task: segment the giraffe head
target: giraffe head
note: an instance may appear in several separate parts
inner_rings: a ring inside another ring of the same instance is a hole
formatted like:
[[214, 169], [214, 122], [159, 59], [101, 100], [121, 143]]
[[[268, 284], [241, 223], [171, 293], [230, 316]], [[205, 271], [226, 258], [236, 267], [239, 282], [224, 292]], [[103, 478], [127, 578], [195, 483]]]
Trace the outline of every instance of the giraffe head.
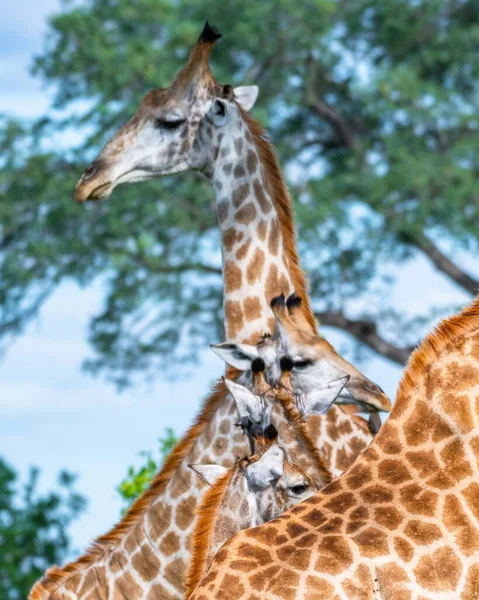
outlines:
[[365, 412], [387, 411], [391, 410], [391, 401], [379, 387], [338, 354], [334, 348], [311, 327], [302, 310], [301, 299], [298, 295], [293, 294], [286, 299], [283, 295], [272, 299], [271, 306], [276, 322], [274, 335], [265, 337], [256, 345], [225, 343], [210, 346], [213, 351], [230, 365], [250, 375], [252, 361], [256, 358], [261, 358], [266, 363], [266, 379], [272, 385], [279, 383], [281, 372], [281, 360], [288, 356], [292, 362], [291, 380], [292, 390], [301, 397], [316, 389], [327, 386], [329, 382], [348, 376], [347, 384], [342, 388], [338, 398], [338, 404], [356, 404]]
[[193, 538], [192, 558], [186, 581], [187, 592], [186, 597], [192, 592], [207, 570], [219, 548], [237, 531], [270, 521], [300, 502], [312, 496], [317, 489], [310, 477], [297, 466], [287, 461], [283, 449], [275, 442], [258, 438], [256, 455], [238, 461], [229, 469], [215, 464], [189, 465], [210, 487], [197, 511], [198, 521]]
[[107, 143], [96, 160], [85, 170], [76, 187], [76, 199], [80, 202], [90, 199], [99, 199], [109, 196], [114, 188], [120, 183], [141, 181], [190, 169], [209, 173], [218, 154], [222, 137], [235, 130], [242, 122], [241, 109], [249, 110], [257, 99], [258, 90], [257, 86], [244, 86], [233, 89], [230, 85], [221, 85], [216, 82], [209, 68], [208, 58], [215, 43], [222, 35], [207, 22], [196, 44], [191, 51], [188, 62], [177, 75], [170, 88], [150, 90], [143, 99], [137, 112]]

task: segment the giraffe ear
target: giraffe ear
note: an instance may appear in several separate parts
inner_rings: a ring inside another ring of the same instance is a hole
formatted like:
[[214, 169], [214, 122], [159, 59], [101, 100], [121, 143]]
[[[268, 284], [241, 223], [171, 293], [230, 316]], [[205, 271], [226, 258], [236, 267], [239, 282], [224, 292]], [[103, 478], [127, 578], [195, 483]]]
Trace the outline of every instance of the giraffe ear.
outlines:
[[252, 393], [249, 389], [230, 380], [225, 378], [224, 380], [225, 384], [236, 403], [239, 415], [241, 421], [249, 420], [252, 424], [259, 424], [263, 421], [265, 409], [264, 404], [261, 398]]
[[206, 464], [202, 465], [198, 464], [191, 464], [187, 466], [192, 470], [204, 481], [209, 485], [212, 486], [216, 483], [219, 478], [225, 475], [228, 471], [228, 469], [222, 466], [213, 464]]
[[246, 474], [249, 484], [258, 489], [265, 489], [274, 481], [278, 479], [283, 475], [284, 469], [284, 452], [277, 444], [273, 444], [261, 457], [260, 459], [247, 467]]
[[320, 415], [326, 413], [336, 400], [343, 389], [349, 381], [349, 376], [345, 376], [331, 381], [327, 384], [318, 386], [307, 392], [301, 395], [298, 401], [298, 408], [304, 417], [314, 414]]
[[241, 86], [234, 88], [234, 96], [236, 100], [241, 106], [244, 110], [249, 111], [254, 105], [257, 99], [259, 92], [259, 87], [255, 85], [250, 86]]
[[239, 370], [244, 371], [248, 370], [251, 366], [251, 361], [259, 356], [257, 349], [255, 346], [244, 344], [235, 344], [226, 342], [224, 343], [210, 345], [211, 350], [228, 364]]

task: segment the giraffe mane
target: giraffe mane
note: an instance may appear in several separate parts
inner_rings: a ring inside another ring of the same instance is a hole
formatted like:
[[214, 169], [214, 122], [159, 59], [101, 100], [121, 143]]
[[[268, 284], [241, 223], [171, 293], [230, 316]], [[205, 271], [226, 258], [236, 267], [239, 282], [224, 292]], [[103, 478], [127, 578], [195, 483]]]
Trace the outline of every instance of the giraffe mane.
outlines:
[[215, 413], [219, 405], [227, 393], [224, 382], [220, 379], [206, 400], [202, 409], [185, 436], [175, 447], [166, 459], [164, 464], [151, 483], [148, 489], [133, 503], [124, 516], [110, 531], [94, 540], [85, 553], [76, 560], [62, 567], [54, 566], [47, 570], [43, 577], [34, 585], [27, 600], [45, 600], [52, 594], [73, 575], [79, 571], [90, 566], [96, 561], [114, 548], [132, 528], [145, 513], [159, 494], [164, 489], [179, 466]]
[[411, 354], [399, 385], [395, 404], [391, 413], [392, 418], [401, 408], [401, 398], [407, 398], [410, 393], [415, 390], [418, 378], [423, 377], [425, 373], [438, 358], [448, 345], [479, 327], [479, 295], [459, 313], [448, 318], [443, 319], [424, 339], [415, 351]]
[[215, 484], [207, 489], [199, 506], [196, 510], [197, 522], [192, 539], [192, 549], [191, 560], [185, 582], [185, 597], [187, 598], [191, 595], [203, 576], [211, 541], [212, 534], [219, 510], [224, 497], [235, 470], [231, 468], [214, 483]]
[[274, 205], [277, 211], [286, 253], [288, 257], [288, 265], [292, 275], [294, 291], [302, 297], [302, 310], [313, 331], [317, 331], [317, 324], [309, 302], [306, 277], [300, 265], [296, 245], [296, 239], [292, 201], [283, 176], [274, 150], [271, 144], [267, 139], [263, 126], [238, 105], [238, 107], [252, 137], [259, 154], [261, 163], [264, 168]]

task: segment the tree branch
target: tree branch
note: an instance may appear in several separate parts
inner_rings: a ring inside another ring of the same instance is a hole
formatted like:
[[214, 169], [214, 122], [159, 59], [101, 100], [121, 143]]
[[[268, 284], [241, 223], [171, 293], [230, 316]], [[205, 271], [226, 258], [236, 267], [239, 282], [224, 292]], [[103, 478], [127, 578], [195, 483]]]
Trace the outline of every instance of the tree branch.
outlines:
[[413, 346], [407, 347], [399, 347], [383, 339], [378, 333], [376, 324], [372, 321], [364, 319], [353, 320], [345, 316], [342, 312], [336, 311], [325, 311], [323, 312], [315, 312], [315, 315], [321, 324], [341, 329], [349, 333], [362, 342], [381, 355], [398, 364], [404, 365], [414, 348]]
[[420, 236], [414, 236], [406, 233], [401, 235], [406, 240], [424, 252], [438, 270], [446, 275], [471, 295], [475, 295], [479, 290], [479, 280], [466, 273], [462, 270], [453, 262], [428, 238], [424, 235]]
[[306, 82], [305, 99], [305, 103], [308, 108], [314, 112], [323, 120], [329, 123], [333, 129], [339, 142], [335, 142], [332, 146], [337, 147], [344, 146], [351, 149], [355, 146], [353, 136], [347, 123], [333, 108], [322, 99], [318, 97], [315, 87], [317, 65], [311, 55], [307, 58], [307, 71], [311, 74]]

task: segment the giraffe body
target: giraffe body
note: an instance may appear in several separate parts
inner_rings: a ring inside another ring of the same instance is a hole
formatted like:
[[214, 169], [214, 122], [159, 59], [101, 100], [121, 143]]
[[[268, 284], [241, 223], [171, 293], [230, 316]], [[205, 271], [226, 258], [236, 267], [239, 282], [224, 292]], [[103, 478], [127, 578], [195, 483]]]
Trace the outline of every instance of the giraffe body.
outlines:
[[479, 594], [479, 298], [459, 315], [443, 322], [436, 332], [430, 334], [413, 355], [400, 384], [397, 400], [389, 418], [371, 445], [345, 473], [317, 494], [265, 525], [238, 533], [219, 551], [207, 575], [192, 596], [192, 600], [219, 598], [225, 600], [477, 600]]

